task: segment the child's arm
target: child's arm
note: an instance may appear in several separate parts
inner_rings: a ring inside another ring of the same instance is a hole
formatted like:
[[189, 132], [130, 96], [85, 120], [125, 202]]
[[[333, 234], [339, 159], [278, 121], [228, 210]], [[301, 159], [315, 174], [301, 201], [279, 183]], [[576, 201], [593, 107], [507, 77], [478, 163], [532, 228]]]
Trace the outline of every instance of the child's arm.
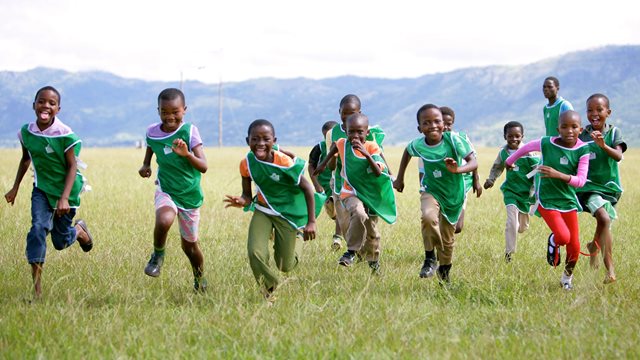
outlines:
[[541, 141], [539, 138], [538, 140], [534, 140], [526, 144], [519, 148], [516, 152], [512, 154], [506, 159], [505, 164], [505, 168], [509, 169], [513, 168], [513, 164], [521, 157], [530, 152], [535, 151], [541, 151]]
[[411, 157], [406, 148], [405, 147], [399, 168], [398, 173], [396, 180], [393, 181], [393, 186], [398, 192], [402, 192], [404, 188], [404, 178], [406, 170], [407, 167], [411, 159]]
[[202, 173], [206, 173], [208, 168], [206, 158], [204, 154], [203, 148], [201, 144], [194, 147], [190, 153], [187, 145], [182, 139], [174, 139], [172, 146], [172, 151], [182, 157], [185, 157], [193, 167], [197, 170]]
[[318, 163], [321, 150], [319, 145], [316, 145], [312, 150], [309, 155], [308, 168], [308, 172], [310, 176], [313, 185], [316, 192], [320, 193], [324, 192], [324, 188], [322, 186], [318, 181], [318, 177], [314, 175], [315, 170]]
[[331, 144], [331, 146], [326, 157], [319, 163], [315, 170], [313, 174], [314, 176], [318, 176], [326, 167], [328, 162], [333, 159], [338, 152], [338, 149], [335, 142]]
[[31, 163], [31, 159], [28, 152], [26, 148], [22, 144], [22, 156], [20, 160], [14, 183], [13, 187], [5, 194], [5, 198], [7, 202], [13, 205], [19, 189], [20, 184], [29, 167]]
[[151, 176], [152, 172], [150, 165], [153, 154], [151, 147], [147, 147], [146, 149], [145, 156], [144, 158], [142, 167], [138, 171], [140, 176], [144, 178], [147, 178]]
[[364, 145], [364, 144], [359, 141], [354, 139], [351, 144], [354, 150], [358, 150], [368, 161], [371, 168], [372, 169], [375, 176], [378, 177], [382, 174], [382, 170], [378, 165], [371, 155], [366, 149]]
[[56, 206], [56, 215], [61, 216], [69, 212], [70, 211], [70, 207], [68, 202], [71, 190], [75, 181], [77, 170], [77, 164], [74, 150], [75, 146], [74, 146], [65, 151], [65, 158], [67, 165], [67, 171], [65, 179], [65, 185], [63, 191], [58, 200]]
[[576, 175], [574, 176], [561, 172], [551, 167], [544, 165], [538, 167], [538, 170], [542, 177], [556, 178], [568, 183], [569, 185], [577, 188], [582, 187], [586, 183], [589, 164], [589, 154], [584, 154], [579, 160], [577, 171]]
[[473, 170], [473, 183], [472, 181], [473, 186], [473, 190], [476, 194], [478, 198], [481, 196], [483, 187], [480, 184], [478, 172], [476, 167], [476, 170]]
[[493, 187], [494, 184], [496, 179], [501, 175], [504, 170], [504, 163], [503, 163], [499, 152], [498, 155], [495, 160], [490, 171], [490, 173], [487, 179], [486, 179], [483, 187], [486, 189]]
[[474, 154], [471, 152], [464, 158], [467, 163], [462, 166], [458, 166], [457, 161], [452, 158], [445, 158], [444, 160], [448, 171], [457, 174], [472, 172], [477, 169], [478, 164]]
[[311, 240], [315, 239], [317, 228], [316, 230], [315, 207], [315, 203], [313, 187], [305, 177], [301, 177], [299, 185], [303, 192], [306, 200], [308, 220], [307, 223], [303, 229], [303, 234], [304, 240]]
[[595, 143], [605, 151], [609, 157], [613, 159], [617, 162], [621, 161], [623, 157], [623, 150], [621, 146], [617, 144], [615, 148], [613, 148], [607, 145], [604, 141], [604, 136], [600, 131], [594, 130], [590, 134]]
[[251, 178], [242, 176], [242, 196], [225, 195], [227, 199], [223, 199], [223, 202], [227, 203], [224, 208], [233, 207], [242, 208], [251, 203], [252, 199], [251, 184]]
[[393, 175], [391, 169], [388, 164], [388, 162], [385, 157], [383, 152], [381, 152], [380, 155], [383, 160], [384, 160], [385, 164], [386, 168], [387, 166], [389, 176], [391, 176]]

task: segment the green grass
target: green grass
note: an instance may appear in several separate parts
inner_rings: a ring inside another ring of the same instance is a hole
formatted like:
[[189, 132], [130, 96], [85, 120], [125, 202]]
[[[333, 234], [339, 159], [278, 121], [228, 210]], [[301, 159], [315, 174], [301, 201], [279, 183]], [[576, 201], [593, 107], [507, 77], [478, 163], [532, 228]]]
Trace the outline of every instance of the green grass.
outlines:
[[[626, 191], [618, 208], [621, 218], [614, 223], [614, 259], [619, 282], [603, 286], [604, 270], [590, 270], [587, 257], [580, 258], [574, 278], [574, 292], [564, 292], [559, 285], [561, 270], [547, 266], [544, 254], [548, 230], [540, 218], [532, 218], [531, 228], [518, 238], [518, 252], [510, 265], [503, 262], [505, 213], [498, 185], [478, 199], [469, 199], [464, 231], [456, 239], [451, 287], [442, 289], [434, 280], [417, 277], [424, 256], [419, 230], [419, 202], [415, 160], [411, 163], [404, 193], [398, 194], [399, 220], [395, 226], [382, 224], [382, 277], [371, 276], [365, 263], [346, 269], [337, 267], [338, 253], [330, 251], [332, 224], [324, 214], [319, 220], [319, 238], [305, 244], [303, 260], [279, 288], [274, 306], [268, 306], [261, 296], [251, 274], [246, 255], [246, 235], [250, 215], [237, 209], [223, 209], [223, 194], [240, 194], [241, 186], [238, 164], [246, 148], [208, 149], [209, 169], [202, 182], [206, 198], [202, 209], [200, 234], [210, 291], [202, 296], [191, 292], [192, 272], [180, 248], [177, 227], [171, 229], [162, 276], [154, 280], [142, 272], [152, 249], [154, 183], [137, 175], [144, 151], [133, 149], [84, 149], [82, 158], [90, 166], [85, 172], [95, 190], [85, 195], [78, 216], [86, 220], [97, 243], [91, 253], [84, 254], [77, 245], [60, 252], [49, 246], [43, 281], [43, 299], [30, 303], [32, 291], [30, 269], [24, 257], [25, 238], [30, 222], [30, 174], [24, 179], [15, 206], [0, 205], [0, 310], [0, 358], [405, 358], [580, 358], [640, 358], [640, 298], [638, 260], [640, 253], [638, 222], [640, 196], [638, 180], [640, 172], [634, 164], [640, 161], [640, 150], [630, 149], [621, 167]], [[6, 192], [12, 185], [20, 154], [18, 149], [0, 149], [0, 188]], [[480, 149], [480, 175], [483, 182], [498, 150]], [[580, 214], [582, 246], [592, 237], [595, 223], [588, 214]], [[388, 148], [387, 157], [396, 172], [402, 148]], [[308, 148], [292, 149], [306, 158]]]

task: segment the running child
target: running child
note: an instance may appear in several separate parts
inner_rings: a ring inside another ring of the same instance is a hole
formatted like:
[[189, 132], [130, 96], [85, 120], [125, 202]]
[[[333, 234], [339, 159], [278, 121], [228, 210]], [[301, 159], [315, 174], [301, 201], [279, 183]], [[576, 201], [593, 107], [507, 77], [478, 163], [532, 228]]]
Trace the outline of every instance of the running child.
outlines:
[[[540, 160], [539, 156], [533, 152], [523, 156], [515, 162], [515, 165], [511, 171], [507, 171], [505, 180], [500, 188], [503, 194], [503, 200], [506, 207], [505, 244], [505, 261], [510, 262], [516, 250], [517, 234], [526, 231], [529, 227], [529, 212], [533, 202], [531, 196], [533, 184], [533, 178], [527, 175], [536, 168]], [[484, 190], [492, 187], [505, 168], [505, 162], [508, 157], [520, 148], [524, 135], [524, 129], [522, 124], [516, 121], [510, 121], [504, 126], [503, 135], [507, 143], [499, 152], [494, 162], [489, 175], [484, 184]]]
[[506, 159], [505, 164], [508, 169], [513, 169], [515, 162], [523, 156], [533, 151], [541, 151], [541, 165], [537, 167], [539, 174], [535, 180], [536, 208], [553, 233], [548, 237], [547, 260], [550, 265], [557, 266], [561, 260], [558, 246], [566, 246], [567, 256], [563, 273], [560, 282], [562, 287], [566, 290], [572, 290], [573, 271], [580, 255], [580, 241], [579, 236], [578, 213], [581, 208], [576, 195], [576, 189], [585, 185], [589, 163], [589, 146], [578, 138], [582, 130], [579, 113], [569, 109], [560, 116], [558, 127], [559, 136], [545, 136], [538, 140], [531, 141], [520, 148]]
[[[402, 192], [404, 188], [404, 178], [406, 169], [412, 157], [418, 157], [422, 159], [424, 164], [424, 175], [421, 181], [421, 230], [425, 252], [425, 260], [420, 272], [420, 278], [430, 277], [437, 273], [441, 282], [446, 283], [450, 281], [450, 272], [453, 257], [455, 225], [459, 219], [463, 206], [465, 195], [465, 188], [463, 174], [471, 172], [477, 168], [477, 161], [472, 149], [456, 133], [444, 131], [444, 123], [441, 110], [434, 104], [425, 104], [417, 112], [418, 131], [424, 135], [412, 140], [404, 151], [400, 165], [397, 179], [393, 182], [393, 186], [397, 191]], [[467, 161], [465, 165], [459, 166], [463, 160]]]
[[380, 234], [377, 228], [378, 216], [388, 223], [393, 224], [396, 220], [396, 205], [391, 180], [385, 160], [381, 157], [382, 151], [376, 142], [365, 140], [369, 134], [369, 121], [367, 116], [357, 112], [346, 119], [347, 138], [340, 138], [333, 143], [326, 158], [319, 164], [315, 172], [316, 175], [322, 172], [333, 157], [338, 154], [341, 165], [340, 176], [344, 180], [340, 192], [340, 201], [347, 213], [349, 221], [346, 233], [347, 250], [338, 261], [339, 265], [347, 267], [354, 263], [356, 256], [366, 259], [374, 274], [380, 270]]
[[[299, 158], [292, 158], [278, 150], [273, 150], [277, 140], [273, 126], [268, 120], [258, 119], [249, 124], [247, 141], [250, 151], [240, 163], [240, 171], [242, 178], [242, 196], [226, 195], [225, 207], [236, 207], [254, 211], [249, 227], [247, 248], [250, 266], [256, 281], [261, 288], [262, 293], [267, 300], [273, 301], [273, 294], [281, 281], [277, 271], [289, 272], [298, 265], [301, 254], [302, 240], [313, 240], [316, 235], [316, 216], [321, 211], [325, 195], [314, 193], [313, 186], [303, 175], [306, 162]], [[270, 265], [269, 242], [273, 238], [275, 269]], [[252, 196], [251, 182], [255, 182], [257, 197]]]
[[587, 244], [591, 254], [590, 261], [592, 267], [597, 268], [598, 264], [597, 259], [598, 250], [602, 248], [603, 260], [606, 271], [605, 284], [615, 282], [616, 280], [612, 256], [612, 247], [613, 239], [611, 231], [611, 223], [617, 216], [615, 206], [619, 200], [623, 191], [620, 180], [618, 164], [622, 159], [627, 147], [618, 128], [605, 122], [611, 113], [609, 98], [602, 94], [593, 94], [587, 100], [587, 118], [589, 123], [580, 135], [580, 139], [589, 143], [591, 152], [589, 164], [589, 169], [585, 186], [577, 190], [579, 199], [584, 211], [589, 211], [596, 220], [596, 228], [593, 241]]
[[70, 246], [77, 240], [83, 252], [89, 252], [93, 246], [93, 239], [84, 221], [79, 219], [72, 225], [73, 220], [80, 205], [80, 194], [84, 188], [85, 179], [78, 169], [78, 158], [81, 148], [81, 139], [56, 116], [60, 110], [61, 95], [53, 86], [45, 86], [37, 91], [32, 105], [36, 118], [34, 122], [23, 125], [18, 134], [22, 150], [22, 154], [13, 186], [5, 195], [6, 202], [13, 205], [18, 194], [20, 184], [31, 164], [34, 170], [34, 182], [31, 197], [31, 227], [26, 238], [26, 258], [31, 267], [35, 299], [40, 298], [42, 293], [41, 278], [46, 255], [46, 237], [50, 233], [55, 250], [61, 250]]
[[548, 99], [548, 104], [545, 105], [543, 109], [543, 116], [545, 127], [545, 132], [546, 136], [558, 136], [558, 131], [557, 129], [560, 115], [566, 111], [574, 109], [571, 103], [560, 96], [558, 94], [560, 87], [559, 81], [556, 77], [550, 76], [543, 81], [543, 94], [546, 99]]
[[207, 162], [203, 149], [203, 144], [197, 126], [182, 121], [187, 109], [184, 94], [179, 89], [169, 88], [159, 93], [158, 100], [158, 112], [161, 122], [150, 125], [146, 132], [147, 147], [142, 167], [137, 171], [141, 177], [148, 178], [152, 175], [151, 160], [154, 154], [158, 165], [155, 196], [154, 250], [144, 270], [145, 274], [152, 277], [159, 277], [164, 260], [166, 243], [169, 230], [177, 215], [181, 239], [181, 247], [190, 262], [194, 278], [193, 286], [195, 291], [206, 291], [207, 282], [204, 276], [204, 257], [198, 245], [198, 233], [200, 217], [200, 208], [203, 203], [203, 193], [201, 187], [201, 174], [207, 171]]
[[328, 121], [323, 124], [322, 128], [323, 140], [313, 147], [309, 155], [309, 162], [308, 169], [310, 177], [316, 192], [323, 193], [328, 197], [324, 204], [324, 207], [327, 214], [335, 222], [335, 230], [333, 236], [333, 241], [331, 247], [334, 250], [339, 250], [341, 247], [343, 236], [342, 230], [340, 229], [336, 214], [334, 199], [332, 195], [332, 170], [327, 168], [317, 176], [313, 174], [318, 164], [327, 157], [328, 148], [326, 145], [326, 135], [329, 130], [339, 123], [333, 121]]

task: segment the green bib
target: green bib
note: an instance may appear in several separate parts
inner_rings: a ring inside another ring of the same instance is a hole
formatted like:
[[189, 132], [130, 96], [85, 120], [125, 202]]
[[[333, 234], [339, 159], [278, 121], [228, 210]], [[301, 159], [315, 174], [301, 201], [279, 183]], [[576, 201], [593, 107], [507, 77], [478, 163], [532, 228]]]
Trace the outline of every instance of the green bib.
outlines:
[[[48, 202], [52, 208], [56, 208], [59, 199], [64, 189], [67, 172], [67, 162], [65, 156], [65, 152], [73, 147], [76, 158], [79, 154], [81, 149], [81, 139], [73, 132], [65, 135], [55, 136], [49, 136], [31, 133], [28, 129], [28, 124], [21, 127], [22, 143], [29, 153], [34, 169], [34, 186], [44, 192], [47, 196]], [[84, 179], [81, 173], [77, 170], [76, 175], [69, 197], [69, 206], [73, 208], [79, 207], [80, 203], [80, 193], [83, 187]]]
[[543, 109], [543, 113], [545, 126], [545, 136], [558, 136], [558, 131], [557, 131], [560, 112], [562, 105], [565, 101], [563, 98], [559, 98], [555, 105], [550, 107], [545, 105]]
[[[623, 191], [620, 180], [619, 167], [618, 163], [611, 157], [591, 139], [590, 132], [586, 127], [580, 137], [580, 139], [588, 143], [590, 152], [589, 170], [586, 184], [581, 188], [575, 190], [579, 193], [588, 193], [592, 192], [600, 194], [606, 199], [610, 201], [614, 204], [618, 201]], [[604, 138], [605, 144], [613, 148], [622, 142], [620, 131], [616, 127], [610, 126], [604, 134]]]
[[[331, 196], [331, 190], [330, 183], [332, 176], [332, 170], [328, 168], [324, 168], [326, 169], [317, 177], [319, 183], [325, 190], [325, 195]], [[321, 151], [321, 154], [319, 158], [318, 163], [322, 162], [322, 160], [326, 158], [328, 152], [325, 139], [318, 144]]]
[[[538, 156], [527, 155], [520, 158], [514, 163], [514, 168], [506, 173], [505, 180], [500, 188], [503, 194], [504, 205], [515, 205], [520, 212], [527, 213], [530, 211], [530, 207], [534, 202], [530, 195], [531, 189], [534, 182], [533, 178], [528, 178], [527, 174], [531, 172], [539, 163], [540, 159]], [[505, 146], [500, 150], [499, 155], [504, 164], [510, 154]]]
[[[286, 220], [295, 228], [299, 229], [305, 226], [308, 221], [307, 206], [304, 193], [299, 186], [300, 180], [303, 175], [306, 163], [302, 158], [294, 158], [294, 164], [289, 167], [285, 167], [271, 163], [264, 162], [257, 159], [253, 153], [249, 152], [246, 157], [251, 178], [256, 185], [257, 189], [263, 196], [270, 210]], [[314, 193], [315, 207], [315, 216], [319, 216], [326, 198], [325, 194]], [[253, 204], [245, 210], [255, 210], [255, 198]]]
[[421, 191], [429, 193], [437, 200], [440, 205], [440, 211], [450, 224], [456, 224], [462, 211], [465, 194], [465, 188], [463, 174], [456, 174], [449, 172], [446, 167], [444, 159], [449, 157], [455, 159], [459, 165], [463, 159], [470, 151], [459, 136], [450, 132], [444, 132], [442, 135], [442, 140], [439, 144], [431, 146], [426, 144], [425, 137], [420, 137], [415, 139], [410, 142], [406, 149], [410, 156], [422, 158], [424, 165], [424, 175], [421, 182], [422, 187]]
[[[381, 175], [376, 177], [372, 172], [369, 162], [366, 158], [358, 156], [354, 153], [351, 143], [348, 140], [344, 142], [344, 170], [347, 182], [353, 189], [355, 194], [364, 204], [368, 208], [370, 212], [378, 216], [391, 225], [396, 222], [397, 215], [396, 202], [391, 180], [386, 166]], [[373, 159], [377, 162], [385, 163], [381, 156], [377, 154], [372, 154]]]
[[[463, 177], [465, 186], [465, 194], [469, 192], [472, 189], [473, 185], [473, 172], [468, 172], [470, 173], [462, 173]], [[475, 150], [473, 147], [467, 134], [463, 132], [458, 132], [456, 133], [465, 144], [469, 150], [470, 152], [474, 152], [475, 154]], [[465, 165], [466, 161], [463, 159], [461, 164], [459, 165]]]
[[188, 145], [190, 153], [191, 130], [192, 124], [188, 123], [183, 123], [176, 131], [162, 138], [156, 138], [146, 137], [147, 144], [156, 156], [156, 160], [158, 165], [157, 180], [159, 186], [162, 191], [168, 194], [175, 203], [177, 207], [184, 209], [192, 209], [199, 208], [203, 202], [203, 193], [200, 185], [201, 177], [201, 173], [189, 163], [187, 159], [177, 154], [172, 151], [172, 144], [175, 139], [181, 139]]
[[[559, 179], [536, 176], [536, 196], [538, 201], [545, 209], [552, 210], [566, 211], [575, 210], [581, 211], [582, 209], [576, 196], [576, 189], [563, 180]], [[541, 147], [542, 157], [541, 164], [551, 167], [565, 174], [576, 175], [580, 157], [589, 154], [589, 145], [585, 144], [577, 148], [570, 149], [555, 144], [551, 141], [551, 137], [543, 137], [541, 140]]]

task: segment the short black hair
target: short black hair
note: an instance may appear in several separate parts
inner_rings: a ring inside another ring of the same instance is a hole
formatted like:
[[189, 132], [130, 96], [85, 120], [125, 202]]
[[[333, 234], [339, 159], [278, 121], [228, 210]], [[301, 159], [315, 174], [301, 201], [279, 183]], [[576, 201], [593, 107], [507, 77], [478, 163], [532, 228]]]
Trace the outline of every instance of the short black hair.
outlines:
[[545, 78], [544, 82], [548, 81], [546, 80], [551, 80], [555, 85], [555, 86], [559, 88], [560, 86], [559, 80], [555, 77], [553, 76], [549, 76]]
[[183, 92], [179, 89], [175, 88], [168, 88], [163, 90], [162, 90], [158, 96], [158, 103], [159, 105], [161, 101], [170, 101], [175, 99], [179, 97], [182, 101], [183, 105], [186, 105], [185, 97]]
[[256, 119], [249, 125], [248, 130], [248, 136], [252, 135], [251, 134], [251, 132], [255, 127], [262, 126], [266, 126], [270, 128], [274, 137], [275, 137], [275, 130], [271, 122], [265, 119]]
[[348, 124], [359, 119], [361, 119], [366, 120], [367, 124], [369, 123], [369, 119], [368, 118], [365, 114], [361, 113], [356, 113], [347, 117], [345, 123], [347, 126], [348, 129]]
[[449, 107], [445, 106], [441, 106], [443, 107], [440, 107], [440, 110], [443, 115], [450, 115], [454, 120], [455, 118], [455, 113], [453, 109]]
[[353, 103], [356, 104], [358, 108], [361, 108], [361, 102], [358, 96], [357, 96], [353, 94], [347, 94], [349, 95], [345, 95], [341, 100], [339, 106], [341, 109], [345, 104], [349, 103]]
[[432, 104], [425, 104], [418, 109], [416, 116], [418, 122], [419, 124], [420, 118], [420, 114], [425, 111], [431, 109], [436, 109], [442, 113], [441, 109], [436, 105]]
[[514, 128], [518, 128], [518, 126], [521, 130], [523, 135], [524, 135], [524, 128], [522, 124], [520, 122], [516, 121], [508, 121], [504, 126], [503, 133], [505, 140], [506, 138], [506, 136], [509, 129]]
[[590, 95], [586, 102], [588, 104], [589, 101], [595, 98], [601, 98], [605, 100], [607, 108], [611, 109], [610, 108], [610, 103], [609, 99], [606, 95], [599, 93], [595, 93], [595, 94]]
[[335, 121], [328, 121], [324, 123], [322, 127], [322, 132], [323, 132], [327, 131], [331, 129], [336, 125], [339, 124]]
[[51, 91], [55, 93], [57, 95], [58, 99], [58, 106], [60, 106], [61, 100], [61, 96], [58, 90], [52, 86], [44, 86], [37, 91], [34, 98], [34, 102], [38, 100], [37, 99], [40, 93], [44, 91]]

